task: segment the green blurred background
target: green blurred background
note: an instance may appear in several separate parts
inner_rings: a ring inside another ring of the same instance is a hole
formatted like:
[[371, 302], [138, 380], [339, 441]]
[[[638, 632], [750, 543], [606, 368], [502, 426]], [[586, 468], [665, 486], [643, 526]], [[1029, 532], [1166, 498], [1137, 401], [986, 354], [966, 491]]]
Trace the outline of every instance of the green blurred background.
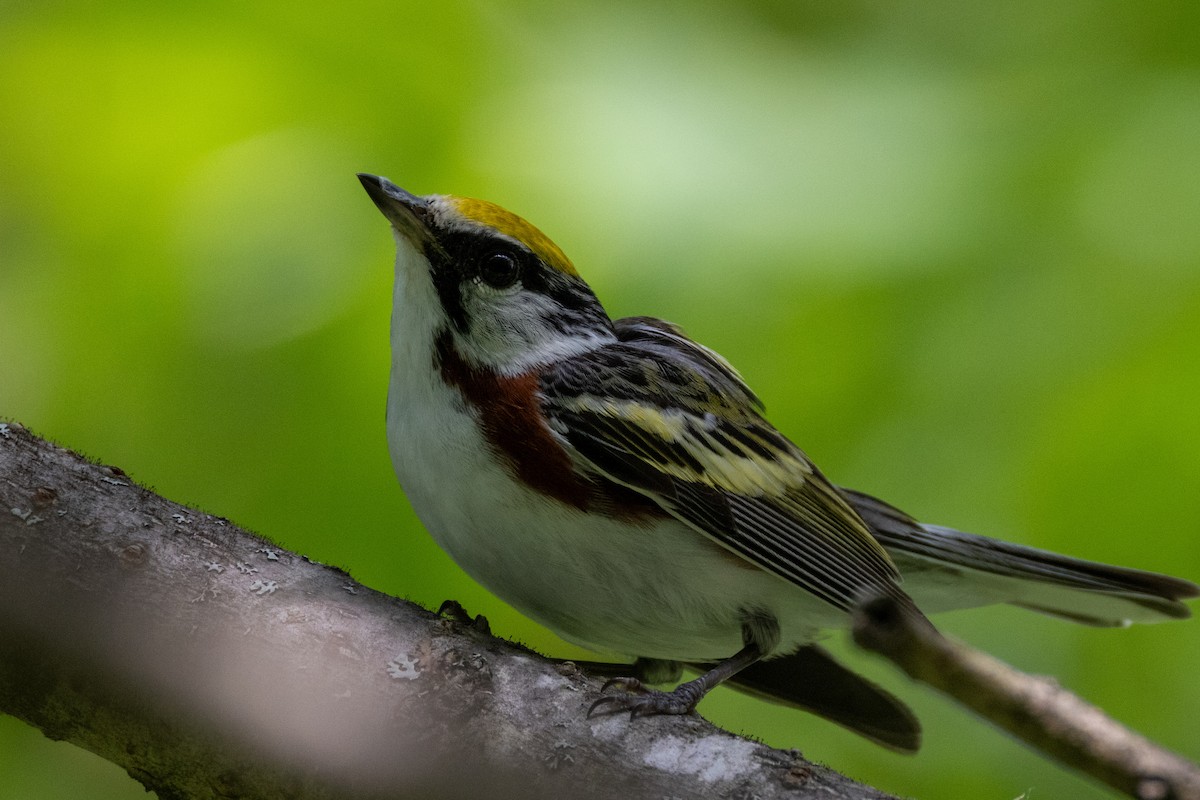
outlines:
[[[615, 315], [651, 313], [676, 321], [737, 364], [785, 430], [838, 482], [879, 494], [922, 518], [1085, 556], [1200, 579], [1200, 5], [1183, 4], [883, 2], [594, 2], [88, 3], [0, 3], [0, 414], [127, 472], [164, 494], [239, 522], [379, 589], [433, 606], [449, 596], [490, 617], [495, 630], [555, 656], [583, 656], [474, 586], [425, 536], [390, 472], [383, 432], [392, 246], [386, 225], [353, 176], [360, 169], [386, 175], [416, 193], [447, 192], [493, 199], [534, 221], [564, 247]], [[895, 756], [814, 718], [718, 691], [701, 709], [717, 723], [807, 755], [890, 791], [927, 798], [1108, 797], [866, 656], [846, 655], [915, 706], [927, 729], [918, 757]], [[1028, 671], [1052, 674], [1123, 721], [1193, 758], [1200, 757], [1200, 621], [1113, 631], [1078, 628], [1010, 608], [942, 616], [943, 627]], [[0, 718], [0, 798], [139, 798], [145, 793], [116, 767], [6, 717]]]

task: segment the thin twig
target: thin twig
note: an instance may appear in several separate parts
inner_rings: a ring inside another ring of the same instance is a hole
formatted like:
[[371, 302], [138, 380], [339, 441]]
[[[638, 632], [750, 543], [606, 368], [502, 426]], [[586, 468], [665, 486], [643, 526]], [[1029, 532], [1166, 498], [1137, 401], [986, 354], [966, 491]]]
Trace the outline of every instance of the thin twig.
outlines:
[[941, 635], [926, 619], [906, 612], [892, 599], [880, 596], [864, 604], [855, 616], [854, 637], [858, 644], [891, 660], [912, 678], [936, 688], [1049, 757], [1140, 800], [1200, 800], [1200, 768], [1126, 728], [1051, 679], [1025, 674], [982, 652]]

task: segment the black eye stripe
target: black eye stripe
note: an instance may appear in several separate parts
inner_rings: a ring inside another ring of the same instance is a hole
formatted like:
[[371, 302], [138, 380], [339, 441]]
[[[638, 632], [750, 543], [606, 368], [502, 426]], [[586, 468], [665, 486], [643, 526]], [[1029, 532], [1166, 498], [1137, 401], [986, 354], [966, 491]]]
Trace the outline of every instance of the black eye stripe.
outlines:
[[[433, 280], [443, 307], [455, 329], [465, 333], [471, 328], [471, 321], [464, 305], [469, 283], [474, 282], [501, 289], [511, 287], [519, 281], [524, 291], [545, 295], [559, 305], [561, 313], [551, 319], [550, 324], [563, 335], [573, 334], [581, 327], [591, 327], [599, 304], [589, 287], [578, 278], [564, 274], [541, 263], [535, 255], [520, 244], [502, 237], [474, 232], [451, 231], [442, 234], [436, 243], [425, 247], [433, 268]], [[509, 257], [515, 266], [510, 275]]]
[[455, 328], [461, 331], [466, 331], [467, 322], [462, 300], [459, 275], [453, 257], [441, 247], [431, 243], [425, 247], [425, 253], [431, 264], [431, 278], [440, 301], [449, 319]]

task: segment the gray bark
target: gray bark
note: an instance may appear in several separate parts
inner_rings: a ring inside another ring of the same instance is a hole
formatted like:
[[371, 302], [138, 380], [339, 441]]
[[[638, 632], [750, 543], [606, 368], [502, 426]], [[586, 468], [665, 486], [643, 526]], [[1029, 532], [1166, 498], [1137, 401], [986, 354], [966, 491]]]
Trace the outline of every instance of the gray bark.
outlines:
[[697, 716], [630, 720], [621, 715], [587, 720], [585, 711], [600, 689], [597, 679], [358, 584], [344, 572], [306, 560], [221, 519], [164, 499], [113, 467], [95, 465], [10, 423], [0, 432], [0, 710], [118, 764], [161, 798], [393, 798], [492, 797], [885, 798], [884, 794], [800, 758], [718, 730]]

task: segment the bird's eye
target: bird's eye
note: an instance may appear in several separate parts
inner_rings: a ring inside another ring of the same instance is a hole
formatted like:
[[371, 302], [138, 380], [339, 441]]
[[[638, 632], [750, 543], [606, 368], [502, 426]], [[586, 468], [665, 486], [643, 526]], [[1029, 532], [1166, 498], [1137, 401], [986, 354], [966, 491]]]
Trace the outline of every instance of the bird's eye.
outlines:
[[519, 277], [520, 266], [517, 260], [512, 254], [502, 251], [496, 251], [484, 256], [479, 265], [479, 274], [481, 279], [494, 288], [503, 289], [513, 285]]

